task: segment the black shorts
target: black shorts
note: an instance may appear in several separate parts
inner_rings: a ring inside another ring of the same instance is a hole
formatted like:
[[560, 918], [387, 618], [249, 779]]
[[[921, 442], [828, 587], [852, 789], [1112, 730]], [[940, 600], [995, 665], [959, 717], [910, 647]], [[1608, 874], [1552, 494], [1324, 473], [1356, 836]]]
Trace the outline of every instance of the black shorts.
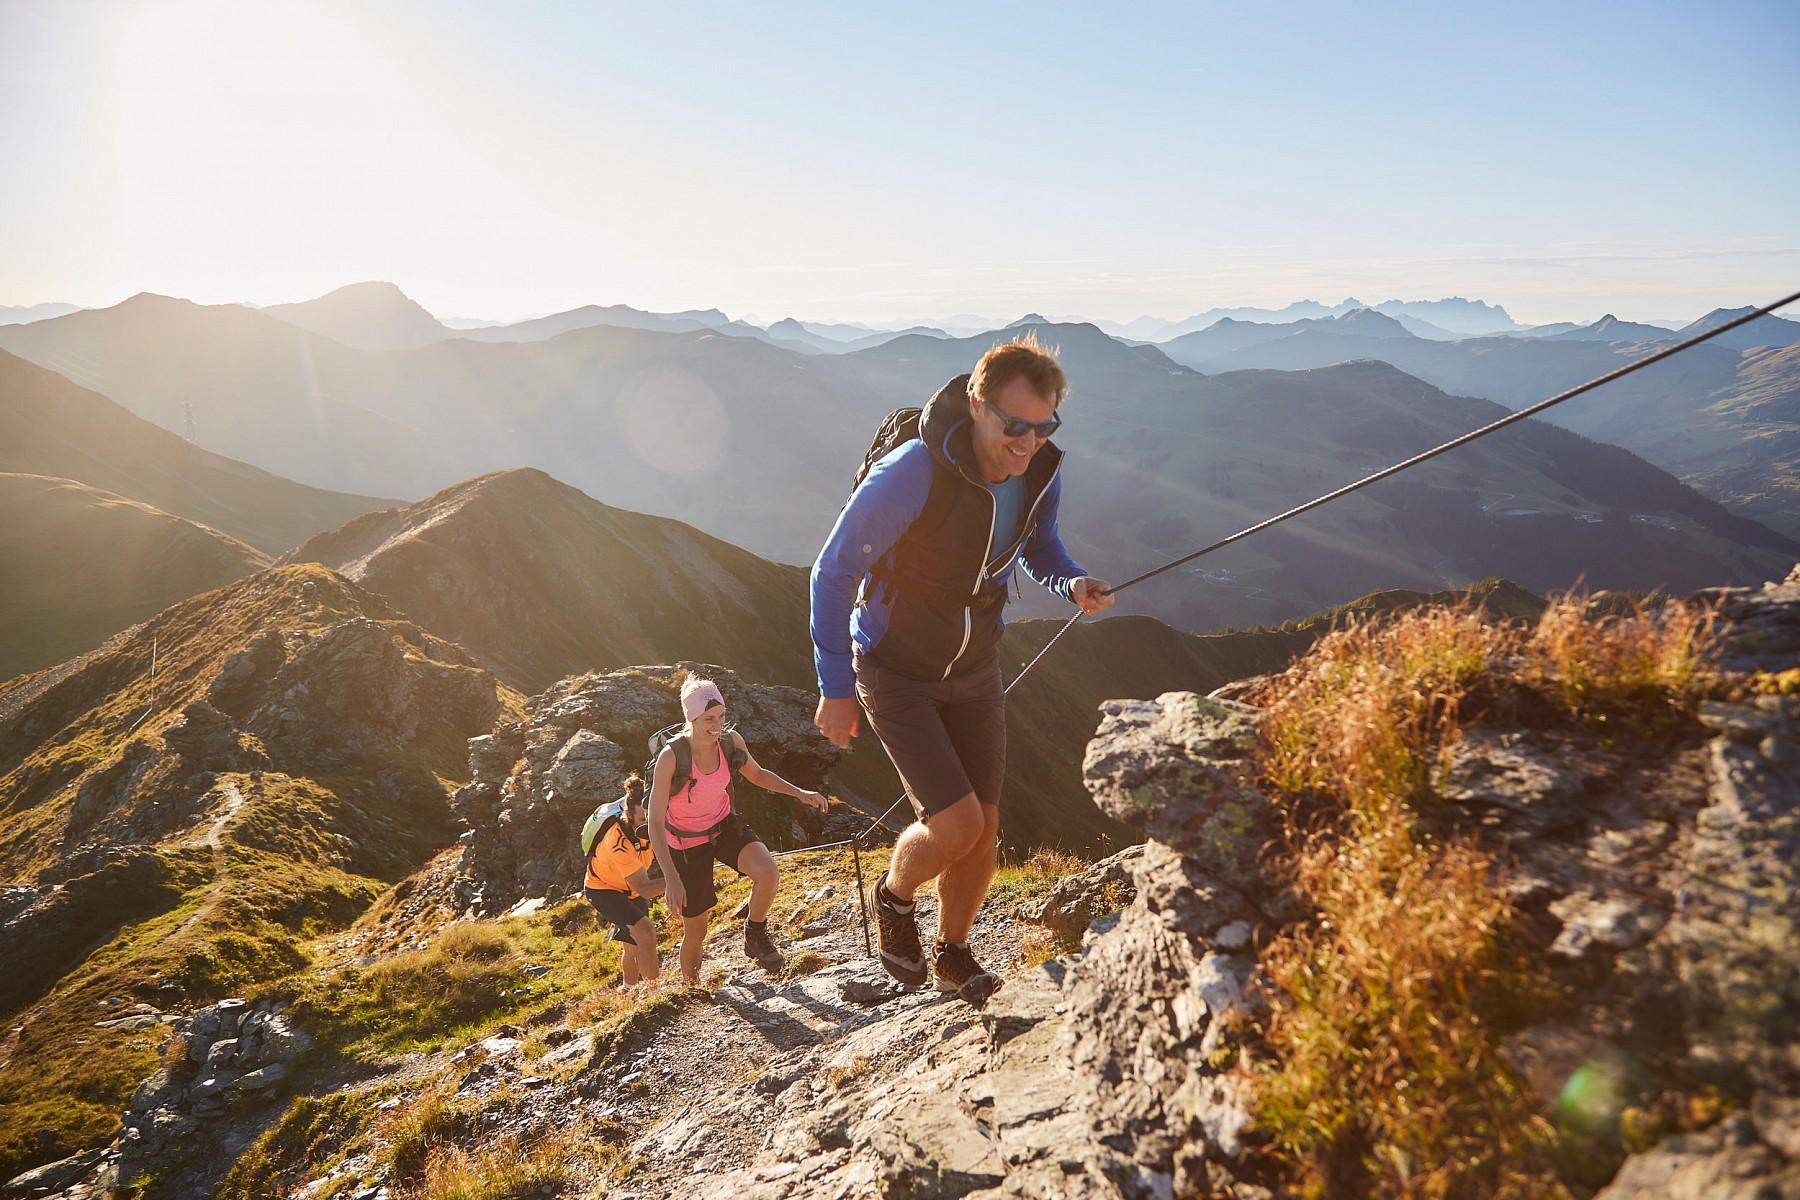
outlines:
[[958, 666], [946, 680], [915, 680], [860, 657], [855, 662], [857, 694], [872, 727], [897, 770], [921, 821], [974, 793], [981, 803], [998, 806], [1004, 782], [1006, 747], [1005, 694], [996, 653], [990, 652], [982, 661]]
[[713, 865], [716, 861], [737, 871], [739, 855], [744, 848], [752, 843], [761, 844], [761, 839], [736, 812], [731, 812], [710, 843], [686, 849], [669, 847], [672, 859], [686, 891], [686, 901], [682, 914], [687, 917], [699, 917], [717, 904], [717, 894], [713, 877]]
[[637, 945], [636, 941], [630, 931], [631, 926], [648, 917], [649, 900], [619, 891], [586, 887], [583, 893], [602, 921], [612, 925], [614, 939], [622, 944]]

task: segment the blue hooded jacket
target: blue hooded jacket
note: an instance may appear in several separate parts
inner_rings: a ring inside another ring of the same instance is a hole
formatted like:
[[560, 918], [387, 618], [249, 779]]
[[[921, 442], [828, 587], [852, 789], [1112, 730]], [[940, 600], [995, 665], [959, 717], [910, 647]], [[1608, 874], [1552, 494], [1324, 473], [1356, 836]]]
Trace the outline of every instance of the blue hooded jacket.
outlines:
[[[1000, 639], [1001, 613], [1015, 562], [1022, 562], [1029, 577], [1067, 599], [1072, 581], [1085, 573], [1069, 556], [1056, 531], [1062, 451], [1050, 442], [1037, 451], [1025, 473], [1019, 536], [994, 546], [995, 500], [975, 468], [967, 398], [968, 375], [952, 380], [924, 407], [918, 439], [906, 442], [874, 464], [843, 510], [811, 572], [811, 631], [821, 696], [841, 699], [855, 694], [853, 651], [888, 669], [919, 679], [945, 678], [959, 661], [976, 661]], [[942, 520], [920, 522], [934, 479], [951, 494], [939, 502]]]

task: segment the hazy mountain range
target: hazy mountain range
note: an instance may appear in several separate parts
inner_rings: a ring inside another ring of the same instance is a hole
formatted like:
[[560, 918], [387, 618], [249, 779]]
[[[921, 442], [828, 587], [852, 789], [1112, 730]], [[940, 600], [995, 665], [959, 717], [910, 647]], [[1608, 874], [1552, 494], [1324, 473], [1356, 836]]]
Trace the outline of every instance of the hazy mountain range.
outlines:
[[[849, 478], [882, 412], [922, 400], [1004, 334], [959, 339], [913, 334], [842, 354], [804, 354], [708, 328], [674, 333], [594, 324], [537, 341], [440, 340], [416, 348], [364, 351], [258, 311], [143, 295], [117, 306], [0, 330], [0, 344], [108, 394], [147, 419], [177, 430], [191, 414], [199, 443], [318, 487], [423, 497], [483, 473], [529, 464], [611, 505], [674, 517], [764, 557], [808, 563], [842, 505]], [[1607, 370], [1627, 353], [1614, 343], [1490, 338], [1448, 342], [1421, 340], [1388, 315], [1361, 309], [1288, 327], [1231, 324], [1236, 349], [1196, 351], [1206, 332], [1159, 347], [1127, 345], [1090, 325], [1033, 326], [1061, 349], [1074, 386], [1060, 443], [1069, 451], [1064, 536], [1089, 569], [1118, 580], [1495, 417], [1500, 410], [1453, 396], [1475, 383], [1514, 404]], [[1629, 454], [1596, 460], [1581, 441], [1549, 432], [1463, 450], [1415, 474], [1410, 484], [1441, 490], [1399, 529], [1395, 491], [1355, 497], [1277, 533], [1145, 586], [1131, 603], [1187, 629], [1296, 617], [1383, 585], [1432, 589], [1505, 570], [1533, 589], [1566, 585], [1584, 573], [1595, 586], [1681, 586], [1776, 571], [1791, 542], [1729, 516]], [[1723, 386], [1738, 386], [1739, 353], [1707, 346], [1616, 386], [1610, 406], [1655, 400], [1678, 425]], [[1781, 414], [1787, 361], [1762, 363], [1758, 406], [1714, 412], [1712, 450], [1722, 450], [1733, 428]], [[1208, 377], [1177, 360], [1185, 356], [1210, 372], [1238, 366], [1312, 367], [1377, 357], [1419, 377], [1357, 368]], [[1764, 504], [1783, 512], [1778, 489], [1763, 488]], [[1033, 597], [1024, 611], [1048, 614], [1055, 606]], [[396, 311], [384, 299], [370, 326]]]
[[[1800, 323], [1771, 314], [1546, 413], [1544, 420], [1632, 450], [1704, 490], [1707, 495], [1791, 535], [1800, 534], [1800, 384], [1792, 357], [1769, 351], [1800, 345]], [[1675, 332], [1608, 319], [1552, 337], [1485, 337], [1446, 342], [1384, 334], [1378, 338], [1355, 326], [1361, 315], [1278, 326], [1225, 326], [1179, 337], [1161, 347], [1172, 359], [1209, 374], [1244, 368], [1300, 371], [1358, 359], [1379, 359], [1451, 393], [1484, 397], [1512, 407], [1522, 407], [1608, 373], [1671, 341], [1699, 334], [1750, 310], [1717, 310]]]
[[0, 305], [0, 324], [28, 323], [34, 321], [62, 315], [79, 310], [79, 306], [63, 303], [47, 303], [31, 306], [14, 306]]

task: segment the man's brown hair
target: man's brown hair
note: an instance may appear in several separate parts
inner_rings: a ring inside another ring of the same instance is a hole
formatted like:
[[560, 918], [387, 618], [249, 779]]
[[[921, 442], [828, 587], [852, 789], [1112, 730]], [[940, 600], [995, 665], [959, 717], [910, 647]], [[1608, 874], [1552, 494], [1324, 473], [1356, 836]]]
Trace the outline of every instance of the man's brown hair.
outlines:
[[1024, 377], [1036, 393], [1059, 405], [1067, 395], [1068, 387], [1066, 377], [1057, 360], [1055, 349], [1042, 346], [1033, 331], [989, 349], [976, 365], [969, 383], [969, 395], [990, 402], [1013, 378]]

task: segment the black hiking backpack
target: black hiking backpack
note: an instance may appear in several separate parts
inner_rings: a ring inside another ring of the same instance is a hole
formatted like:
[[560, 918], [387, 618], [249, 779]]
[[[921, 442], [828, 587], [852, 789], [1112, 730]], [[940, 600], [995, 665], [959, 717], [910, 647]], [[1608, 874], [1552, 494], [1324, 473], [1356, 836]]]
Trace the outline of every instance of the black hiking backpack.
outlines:
[[[875, 463], [903, 444], [921, 437], [920, 427], [923, 411], [919, 406], [907, 406], [892, 411], [882, 420], [853, 479], [851, 495], [861, 486]], [[928, 533], [939, 528], [947, 518], [954, 499], [954, 489], [949, 486], [943, 468], [934, 461], [927, 499], [920, 515], [902, 536], [903, 541], [916, 532]]]
[[[659, 730], [648, 739], [650, 756], [644, 767], [643, 778], [653, 781], [656, 761], [665, 747], [674, 755], [674, 768], [669, 793], [671, 799], [690, 784], [692, 777], [692, 751], [688, 738], [683, 731], [686, 725], [678, 723]], [[720, 746], [729, 773], [726, 792], [728, 800], [734, 804], [734, 786], [740, 770], [748, 759], [747, 751], [737, 746], [734, 727], [728, 725], [721, 733]], [[716, 835], [723, 822], [703, 830], [692, 830], [679, 827], [668, 821], [665, 815], [665, 830], [679, 837], [704, 837], [710, 842]]]

